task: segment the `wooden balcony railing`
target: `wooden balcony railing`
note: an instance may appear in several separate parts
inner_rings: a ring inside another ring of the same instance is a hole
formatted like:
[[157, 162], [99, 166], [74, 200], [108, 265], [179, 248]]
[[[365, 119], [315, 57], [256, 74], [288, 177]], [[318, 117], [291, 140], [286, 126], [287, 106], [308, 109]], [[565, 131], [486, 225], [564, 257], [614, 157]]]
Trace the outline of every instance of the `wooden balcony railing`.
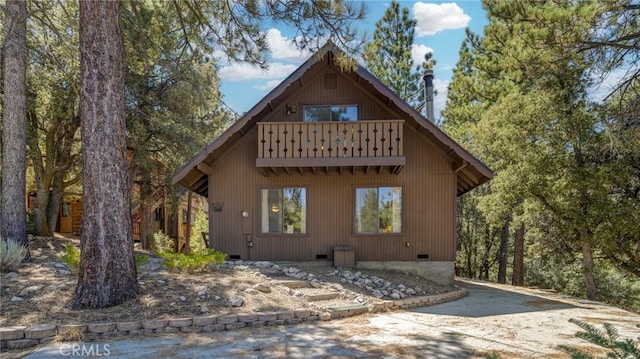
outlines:
[[380, 158], [403, 157], [403, 120], [385, 120], [383, 121], [325, 122], [308, 123], [304, 122], [268, 122], [258, 123], [258, 159], [334, 158]]

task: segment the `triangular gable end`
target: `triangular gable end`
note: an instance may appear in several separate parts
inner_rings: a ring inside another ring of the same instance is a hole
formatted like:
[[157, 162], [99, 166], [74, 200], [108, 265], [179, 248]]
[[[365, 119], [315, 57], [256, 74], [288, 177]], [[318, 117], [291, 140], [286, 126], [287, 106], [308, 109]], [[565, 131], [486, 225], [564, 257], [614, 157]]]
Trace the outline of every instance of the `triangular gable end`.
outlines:
[[[289, 87], [298, 81], [317, 63], [326, 59], [330, 59], [338, 53], [344, 54], [341, 50], [331, 43], [327, 43], [270, 92], [222, 134], [211, 142], [175, 173], [172, 181], [206, 197], [207, 195], [209, 166], [205, 163], [212, 163], [218, 155], [240, 138], [262, 118], [261, 114], [269, 110], [270, 104], [282, 96]], [[458, 180], [458, 196], [478, 186], [492, 178], [493, 174], [490, 169], [447, 135], [434, 124], [400, 98], [388, 88], [377, 78], [362, 66], [359, 65], [353, 73], [364, 80], [363, 84], [368, 84], [367, 89], [381, 98], [385, 98], [388, 105], [398, 112], [404, 113], [416, 123], [416, 128], [434, 143], [442, 148], [447, 155], [454, 159], [454, 166]]]

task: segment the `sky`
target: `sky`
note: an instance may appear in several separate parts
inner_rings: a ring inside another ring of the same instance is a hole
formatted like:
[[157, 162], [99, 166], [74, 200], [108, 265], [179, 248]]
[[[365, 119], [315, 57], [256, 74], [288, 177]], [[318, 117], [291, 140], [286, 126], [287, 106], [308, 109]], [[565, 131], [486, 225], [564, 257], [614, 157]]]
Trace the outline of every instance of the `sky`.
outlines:
[[[410, 14], [417, 22], [412, 53], [416, 64], [423, 58], [426, 52], [432, 52], [436, 61], [434, 86], [438, 94], [434, 100], [436, 119], [440, 119], [440, 111], [445, 107], [448, 84], [451, 80], [461, 44], [465, 36], [465, 28], [469, 27], [475, 33], [482, 34], [483, 28], [488, 22], [480, 0], [468, 0], [452, 2], [424, 1], [399, 1], [401, 7], [409, 8]], [[273, 27], [266, 30], [267, 38], [271, 51], [269, 55], [269, 69], [265, 71], [247, 64], [221, 64], [219, 75], [221, 79], [221, 89], [225, 103], [240, 115], [249, 110], [309, 57], [311, 53], [298, 51], [291, 41], [296, 32], [285, 27]], [[366, 19], [355, 24], [361, 31], [366, 31], [371, 35], [375, 29], [375, 23], [382, 18], [391, 1], [386, 0], [367, 1], [368, 13]]]

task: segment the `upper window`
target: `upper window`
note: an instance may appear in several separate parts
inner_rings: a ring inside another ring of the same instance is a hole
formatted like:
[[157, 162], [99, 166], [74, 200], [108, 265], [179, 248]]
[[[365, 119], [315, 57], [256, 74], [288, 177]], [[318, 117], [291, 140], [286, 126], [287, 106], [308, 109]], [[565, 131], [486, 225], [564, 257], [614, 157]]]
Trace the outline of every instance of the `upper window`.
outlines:
[[373, 187], [371, 188], [356, 188], [356, 195], [355, 218], [356, 233], [400, 233], [402, 230], [402, 187]]
[[358, 107], [355, 105], [306, 105], [304, 108], [304, 120], [307, 122], [318, 122], [341, 121], [358, 121]]
[[261, 233], [269, 233], [300, 234], [306, 233], [306, 189], [301, 187], [295, 188], [267, 188], [261, 189]]

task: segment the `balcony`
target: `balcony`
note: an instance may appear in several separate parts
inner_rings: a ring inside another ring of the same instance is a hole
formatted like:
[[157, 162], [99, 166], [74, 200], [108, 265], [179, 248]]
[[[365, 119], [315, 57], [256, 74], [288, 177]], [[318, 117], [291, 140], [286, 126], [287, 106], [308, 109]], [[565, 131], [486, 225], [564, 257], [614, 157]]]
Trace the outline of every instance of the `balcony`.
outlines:
[[385, 120], [383, 121], [334, 122], [258, 122], [258, 157], [255, 164], [265, 176], [272, 175], [290, 174], [296, 171], [302, 175], [309, 171], [315, 174], [341, 174], [345, 172], [353, 174], [360, 173], [368, 174], [372, 171], [379, 173], [386, 171], [392, 174], [398, 174], [406, 164], [403, 152], [403, 120]]

